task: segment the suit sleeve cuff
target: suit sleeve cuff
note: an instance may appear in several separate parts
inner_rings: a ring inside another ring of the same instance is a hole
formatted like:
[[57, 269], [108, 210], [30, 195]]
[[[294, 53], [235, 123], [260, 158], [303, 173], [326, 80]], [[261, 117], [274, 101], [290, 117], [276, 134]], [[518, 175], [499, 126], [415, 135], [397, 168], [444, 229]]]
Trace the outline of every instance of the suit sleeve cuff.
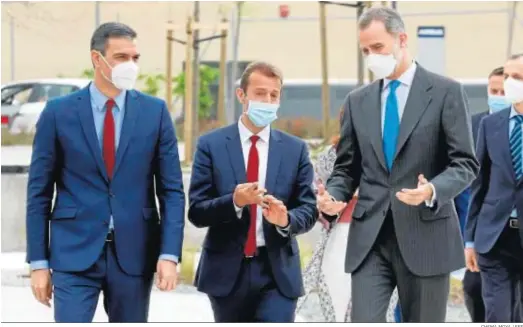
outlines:
[[[340, 218], [341, 213], [338, 213], [334, 215], [329, 215], [325, 213], [321, 212], [324, 218], [330, 222], [332, 222]], [[331, 195], [331, 200], [334, 202], [338, 201], [332, 196]]]
[[290, 233], [290, 218], [289, 216], [289, 221], [286, 227], [284, 227], [276, 226], [276, 229], [280, 235], [284, 237], [288, 237]]
[[465, 244], [465, 248], [469, 248], [474, 249], [474, 242], [466, 242]]
[[242, 217], [242, 215], [243, 207], [238, 207], [234, 202], [233, 200], [233, 203], [238, 219], [241, 219]]
[[436, 194], [436, 190], [433, 184], [431, 183], [429, 183], [430, 187], [431, 187], [433, 192], [432, 193], [432, 198], [430, 200], [426, 200], [425, 202], [426, 206], [430, 208], [434, 207], [436, 199], [437, 199]]
[[179, 262], [179, 257], [175, 255], [166, 254], [162, 254], [159, 256], [159, 260], [164, 260], [171, 261], [178, 264]]
[[46, 260], [39, 260], [37, 261], [32, 261], [30, 264], [31, 271], [32, 270], [36, 270], [49, 269], [49, 262]]
[[[341, 214], [341, 212], [340, 212], [335, 215], [336, 219], [340, 218]], [[331, 197], [332, 201], [338, 202], [337, 201], [332, 195]]]

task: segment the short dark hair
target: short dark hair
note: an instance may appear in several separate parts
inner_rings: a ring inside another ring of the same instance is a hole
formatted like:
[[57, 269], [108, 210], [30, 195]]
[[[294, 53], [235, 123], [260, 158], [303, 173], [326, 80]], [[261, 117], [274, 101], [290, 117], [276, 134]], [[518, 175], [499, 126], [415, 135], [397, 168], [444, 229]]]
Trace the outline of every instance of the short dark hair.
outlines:
[[504, 74], [504, 68], [502, 67], [498, 67], [493, 70], [492, 71], [489, 75], [488, 78], [490, 78], [494, 76], [503, 76]]
[[130, 27], [124, 24], [116, 22], [106, 22], [108, 23], [101, 24], [94, 32], [91, 39], [90, 48], [91, 50], [95, 50], [99, 52], [104, 56], [106, 51], [107, 41], [111, 38], [125, 38], [134, 39], [137, 37], [137, 33]]
[[281, 85], [283, 82], [283, 76], [281, 72], [278, 68], [271, 64], [266, 62], [258, 61], [249, 64], [244, 71], [241, 76], [240, 81], [240, 88], [244, 91], [246, 91], [249, 83], [249, 79], [253, 72], [259, 72], [265, 76], [273, 78], [274, 77], [279, 78]]
[[513, 54], [510, 58], [510, 60], [515, 60], [520, 58], [523, 57], [523, 53], [519, 53], [517, 54]]

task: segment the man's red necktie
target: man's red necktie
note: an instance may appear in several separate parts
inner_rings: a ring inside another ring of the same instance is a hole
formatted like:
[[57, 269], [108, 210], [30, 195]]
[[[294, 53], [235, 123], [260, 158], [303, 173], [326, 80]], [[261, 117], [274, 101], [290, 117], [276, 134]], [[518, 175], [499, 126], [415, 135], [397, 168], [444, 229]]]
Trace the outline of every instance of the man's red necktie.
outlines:
[[[250, 137], [251, 142], [251, 146], [249, 152], [248, 162], [247, 167], [247, 182], [250, 183], [258, 182], [259, 159], [258, 152], [256, 147], [256, 143], [259, 139], [260, 136], [254, 135]], [[250, 223], [247, 240], [245, 245], [244, 252], [245, 256], [254, 256], [256, 252], [256, 232], [257, 210], [257, 204], [250, 205]]]
[[112, 110], [113, 110], [115, 104], [114, 100], [110, 99], [106, 103], [106, 112], [104, 121], [103, 136], [103, 156], [108, 176], [111, 180], [113, 173], [115, 162], [115, 124]]

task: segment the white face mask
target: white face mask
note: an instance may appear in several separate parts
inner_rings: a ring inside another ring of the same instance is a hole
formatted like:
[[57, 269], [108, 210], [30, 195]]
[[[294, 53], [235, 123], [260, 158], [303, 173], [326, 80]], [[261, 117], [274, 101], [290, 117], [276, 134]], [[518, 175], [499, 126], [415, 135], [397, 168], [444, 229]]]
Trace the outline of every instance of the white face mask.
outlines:
[[523, 102], [523, 81], [520, 81], [515, 79], [511, 77], [509, 77], [504, 81], [504, 85], [505, 97], [508, 103], [518, 103]]
[[137, 78], [138, 78], [139, 68], [132, 60], [119, 64], [113, 67], [110, 66], [103, 55], [101, 55], [106, 64], [111, 68], [111, 79], [109, 79], [104, 75], [105, 78], [109, 81], [117, 88], [121, 90], [130, 90], [134, 88]]
[[[379, 54], [374, 54], [372, 53], [366, 56], [366, 65], [369, 70], [373, 73], [376, 79], [382, 79], [388, 77], [393, 74], [396, 67], [400, 58], [396, 58], [393, 50], [393, 53], [387, 55]], [[395, 46], [396, 53], [399, 47]]]

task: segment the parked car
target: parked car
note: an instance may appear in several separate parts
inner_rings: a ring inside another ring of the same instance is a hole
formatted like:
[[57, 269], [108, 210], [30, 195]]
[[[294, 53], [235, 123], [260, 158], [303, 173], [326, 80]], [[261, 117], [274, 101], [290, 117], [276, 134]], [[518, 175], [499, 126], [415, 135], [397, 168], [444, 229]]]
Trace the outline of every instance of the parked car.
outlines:
[[45, 79], [18, 81], [6, 84], [1, 87], [1, 124], [2, 128], [8, 128], [11, 133], [16, 134], [23, 132], [29, 133], [34, 132], [35, 125], [48, 100], [57, 97], [63, 96], [78, 90], [88, 85], [91, 80], [85, 79], [53, 78], [55, 79]]

